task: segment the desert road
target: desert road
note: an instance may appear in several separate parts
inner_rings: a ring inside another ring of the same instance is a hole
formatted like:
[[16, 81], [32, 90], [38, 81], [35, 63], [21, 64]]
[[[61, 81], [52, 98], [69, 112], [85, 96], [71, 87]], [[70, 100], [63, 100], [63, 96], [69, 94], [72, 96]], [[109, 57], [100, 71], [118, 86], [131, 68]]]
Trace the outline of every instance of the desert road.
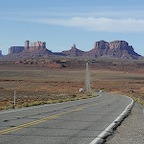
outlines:
[[100, 96], [88, 99], [70, 102], [66, 102], [57, 104], [46, 105], [42, 106], [28, 108], [18, 109], [6, 111], [0, 111], [0, 144], [94, 144], [97, 138], [124, 110], [132, 103], [132, 99], [128, 98], [128, 97], [102, 92]]

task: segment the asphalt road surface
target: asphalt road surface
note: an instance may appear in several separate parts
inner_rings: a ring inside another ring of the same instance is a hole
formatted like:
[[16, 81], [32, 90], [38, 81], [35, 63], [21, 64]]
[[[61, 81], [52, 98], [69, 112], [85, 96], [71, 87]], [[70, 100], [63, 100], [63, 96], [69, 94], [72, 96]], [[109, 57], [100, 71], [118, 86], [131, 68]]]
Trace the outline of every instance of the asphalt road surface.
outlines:
[[5, 111], [0, 111], [0, 144], [89, 144], [105, 129], [120, 115], [131, 102], [130, 98], [123, 96], [105, 93], [101, 93], [100, 96], [94, 98], [76, 101], [42, 106], [20, 109]]

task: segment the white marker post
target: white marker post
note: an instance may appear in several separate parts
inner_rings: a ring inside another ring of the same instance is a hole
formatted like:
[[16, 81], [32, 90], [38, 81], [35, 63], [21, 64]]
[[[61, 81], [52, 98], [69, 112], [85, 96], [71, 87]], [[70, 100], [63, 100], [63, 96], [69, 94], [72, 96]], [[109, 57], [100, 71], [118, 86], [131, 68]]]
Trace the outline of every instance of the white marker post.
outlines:
[[14, 90], [14, 99], [13, 106], [15, 109], [16, 103], [16, 90]]
[[87, 95], [91, 95], [91, 89], [90, 78], [89, 65], [90, 64], [86, 63], [86, 89]]

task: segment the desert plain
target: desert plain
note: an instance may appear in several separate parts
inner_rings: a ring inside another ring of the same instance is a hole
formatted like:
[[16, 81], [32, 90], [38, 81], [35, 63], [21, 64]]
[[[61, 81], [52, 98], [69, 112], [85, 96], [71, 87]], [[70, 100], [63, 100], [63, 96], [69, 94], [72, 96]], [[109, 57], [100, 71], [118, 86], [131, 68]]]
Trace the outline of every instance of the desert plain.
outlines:
[[85, 61], [79, 60], [69, 60], [62, 63], [63, 66], [58, 68], [52, 67], [40, 66], [32, 63], [24, 64], [18, 64], [11, 62], [0, 62], [0, 110], [2, 110], [14, 108], [14, 90], [16, 98], [15, 108], [26, 107], [38, 105], [55, 103], [69, 101], [77, 100], [97, 96], [97, 92], [101, 90], [109, 92], [114, 93], [130, 96], [135, 100], [144, 105], [144, 66], [143, 61], [116, 61], [94, 60], [89, 60], [89, 66], [91, 85], [92, 91], [92, 95], [88, 96], [84, 93], [80, 93], [79, 90], [81, 88], [86, 89], [85, 82], [86, 74], [85, 65]]

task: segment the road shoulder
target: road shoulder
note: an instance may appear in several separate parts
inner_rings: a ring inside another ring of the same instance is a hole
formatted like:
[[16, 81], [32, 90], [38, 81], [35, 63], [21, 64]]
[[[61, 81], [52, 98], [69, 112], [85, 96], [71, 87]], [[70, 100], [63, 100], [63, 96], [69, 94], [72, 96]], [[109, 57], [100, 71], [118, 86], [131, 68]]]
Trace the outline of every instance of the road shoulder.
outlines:
[[112, 136], [108, 138], [106, 143], [104, 144], [134, 144], [138, 143], [136, 144], [143, 144], [144, 140], [144, 106], [141, 105], [137, 103], [135, 103], [133, 108], [129, 116], [122, 122], [121, 126], [119, 126]]

